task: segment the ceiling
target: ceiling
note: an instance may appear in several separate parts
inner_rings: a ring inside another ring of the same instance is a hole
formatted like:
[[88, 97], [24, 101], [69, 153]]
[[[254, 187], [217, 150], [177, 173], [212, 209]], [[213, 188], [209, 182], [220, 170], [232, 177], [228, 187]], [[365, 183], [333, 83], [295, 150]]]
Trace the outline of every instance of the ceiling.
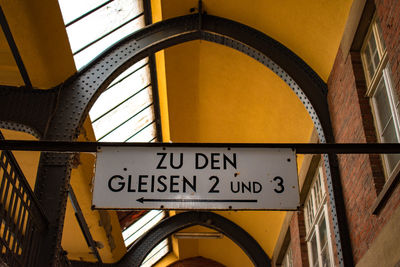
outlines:
[[[271, 71], [253, 59], [233, 49], [205, 41], [191, 41], [167, 49], [157, 54], [157, 66], [164, 130], [169, 129], [164, 141], [183, 142], [235, 142], [252, 143], [309, 142], [313, 131], [313, 124], [304, 107], [290, 88]], [[352, 2], [348, 0], [309, 0], [305, 1], [291, 0], [282, 1], [262, 0], [243, 1], [239, 0], [203, 0], [206, 13], [240, 22], [263, 32], [280, 42], [301, 57], [324, 81], [328, 79], [342, 36]], [[62, 83], [76, 71], [57, 0], [29, 1], [10, 1], [0, 0], [1, 5], [34, 88], [46, 89]], [[248, 211], [217, 212], [238, 224], [255, 238], [269, 255], [272, 255], [286, 212]], [[214, 252], [234, 246], [225, 237], [225, 241], [199, 241], [195, 244], [191, 241], [179, 241], [181, 246], [189, 245], [197, 248], [182, 254], [192, 258], [196, 253], [207, 258], [214, 259], [229, 266], [235, 266], [246, 258], [238, 247], [232, 249], [239, 252], [233, 257], [220, 256]], [[152, 0], [154, 22], [169, 18], [189, 14], [190, 9], [197, 6], [198, 2], [194, 0]], [[0, 84], [19, 86], [23, 83], [4, 36], [0, 33]], [[298, 168], [301, 169], [302, 159], [301, 155], [298, 159]]]

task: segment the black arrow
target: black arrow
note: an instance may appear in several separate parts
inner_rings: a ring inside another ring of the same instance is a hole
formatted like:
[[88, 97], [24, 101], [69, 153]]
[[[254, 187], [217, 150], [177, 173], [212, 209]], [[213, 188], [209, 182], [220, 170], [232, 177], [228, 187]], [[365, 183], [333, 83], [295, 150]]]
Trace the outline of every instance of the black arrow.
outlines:
[[143, 197], [140, 198], [136, 200], [141, 203], [148, 202], [258, 202], [258, 200], [254, 199], [146, 199]]

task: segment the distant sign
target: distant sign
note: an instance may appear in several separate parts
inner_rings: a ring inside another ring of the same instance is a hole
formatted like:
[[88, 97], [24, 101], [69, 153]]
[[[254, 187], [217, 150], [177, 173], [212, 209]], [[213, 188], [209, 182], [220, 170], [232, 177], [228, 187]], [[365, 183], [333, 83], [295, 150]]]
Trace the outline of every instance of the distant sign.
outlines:
[[96, 169], [93, 196], [93, 208], [118, 209], [199, 209], [216, 210], [220, 209], [249, 210], [296, 210], [299, 205], [299, 199], [296, 160], [295, 153], [290, 149], [237, 147], [138, 147], [101, 147], [97, 154]]

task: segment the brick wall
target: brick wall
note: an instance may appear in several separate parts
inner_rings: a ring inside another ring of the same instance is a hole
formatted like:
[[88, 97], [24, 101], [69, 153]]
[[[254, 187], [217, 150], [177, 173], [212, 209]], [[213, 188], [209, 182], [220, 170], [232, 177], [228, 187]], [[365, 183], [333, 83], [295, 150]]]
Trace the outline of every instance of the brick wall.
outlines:
[[389, 61], [392, 69], [392, 78], [393, 84], [399, 96], [400, 96], [400, 2], [397, 0], [375, 0], [376, 6], [376, 11], [380, 20], [384, 40], [387, 48], [387, 52], [389, 57]]
[[[378, 235], [380, 230], [391, 216], [394, 210], [400, 203], [400, 185], [395, 189], [390, 198], [378, 215], [373, 215], [371, 209], [384, 183], [382, 164], [378, 155], [338, 155], [339, 167], [342, 182], [344, 198], [355, 264], [359, 261]], [[347, 55], [343, 55], [340, 49], [328, 82], [328, 101], [335, 141], [341, 143], [353, 142], [357, 143], [376, 142], [376, 136], [368, 98], [365, 97], [365, 83], [359, 53], [353, 51]], [[376, 1], [378, 16], [381, 22], [385, 41], [392, 70], [395, 89], [400, 94], [400, 1], [395, 0]]]
[[303, 267], [309, 266], [308, 259], [307, 248], [307, 244], [305, 240], [306, 234], [305, 224], [304, 219], [304, 211], [298, 211], [293, 214], [290, 224], [290, 230], [291, 242], [290, 244], [292, 249], [293, 265], [298, 267], [305, 266]]

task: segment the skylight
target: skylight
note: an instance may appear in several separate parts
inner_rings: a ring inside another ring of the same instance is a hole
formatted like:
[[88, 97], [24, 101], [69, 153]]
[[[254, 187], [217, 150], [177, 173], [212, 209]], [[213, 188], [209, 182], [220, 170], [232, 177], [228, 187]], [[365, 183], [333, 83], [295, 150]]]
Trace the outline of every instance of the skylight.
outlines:
[[[157, 129], [154, 111], [153, 94], [153, 87], [150, 74], [149, 59], [145, 58], [130, 67], [117, 77], [100, 96], [92, 107], [89, 114], [97, 141], [112, 142], [157, 142]], [[81, 69], [109, 47], [123, 38], [145, 26], [145, 16], [143, 0], [84, 0], [59, 0], [63, 17], [77, 69]], [[149, 229], [166, 216], [165, 211], [149, 211], [149, 212], [122, 232], [127, 247], [129, 246]], [[142, 266], [151, 266], [169, 252], [168, 238], [153, 249], [144, 261]]]
[[143, 3], [141, 0], [117, 0], [111, 1], [83, 0], [59, 0], [71, 47], [77, 68], [80, 69], [107, 48], [129, 34], [145, 26], [144, 20]]

